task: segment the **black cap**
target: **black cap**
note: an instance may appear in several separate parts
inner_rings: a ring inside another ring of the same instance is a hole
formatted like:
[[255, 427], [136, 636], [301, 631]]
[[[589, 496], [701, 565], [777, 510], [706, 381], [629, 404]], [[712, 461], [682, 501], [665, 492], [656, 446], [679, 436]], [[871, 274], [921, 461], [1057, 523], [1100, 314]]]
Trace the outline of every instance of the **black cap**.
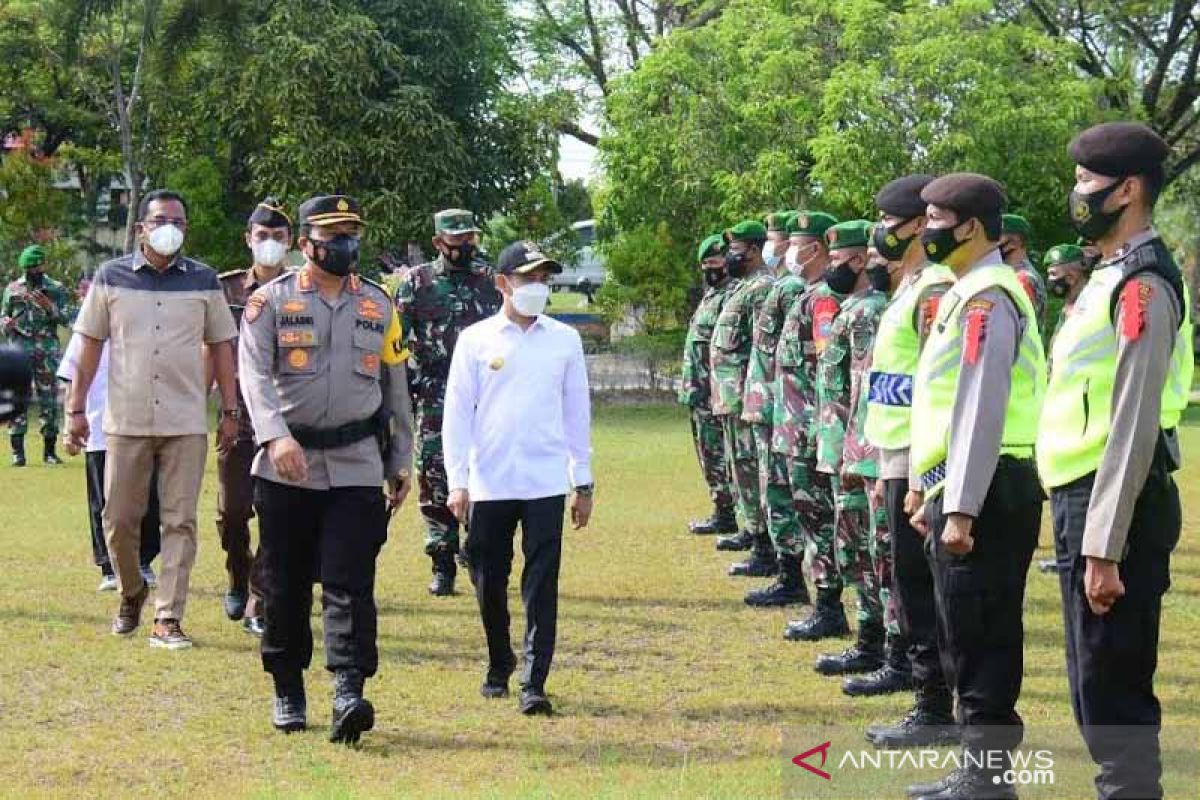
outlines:
[[933, 175], [915, 174], [896, 179], [884, 185], [875, 196], [875, 205], [883, 213], [907, 219], [925, 215], [926, 203], [922, 198], [921, 193], [927, 185], [934, 181]]
[[993, 220], [998, 224], [1007, 201], [1005, 190], [1001, 184], [988, 176], [974, 173], [958, 172], [940, 177], [929, 183], [921, 192], [921, 198], [928, 204], [935, 205], [956, 212], [962, 221], [974, 217], [982, 221]]
[[1169, 146], [1157, 133], [1144, 124], [1135, 122], [1111, 122], [1093, 126], [1083, 131], [1074, 138], [1068, 146], [1068, 153], [1076, 163], [1093, 172], [1110, 177], [1120, 177], [1150, 173], [1161, 168], [1170, 151]]
[[520, 241], [507, 246], [500, 254], [496, 268], [497, 272], [501, 274], [526, 274], [538, 268], [545, 268], [554, 273], [560, 273], [564, 270], [559, 263], [543, 254], [540, 249], [535, 243], [528, 241]]
[[273, 197], [269, 196], [258, 204], [248, 219], [248, 224], [256, 224], [272, 228], [291, 227], [291, 220], [284, 210], [283, 205]]
[[304, 202], [298, 209], [298, 225], [329, 225], [344, 222], [352, 222], [364, 224], [361, 214], [361, 206], [353, 197], [342, 195], [317, 195]]

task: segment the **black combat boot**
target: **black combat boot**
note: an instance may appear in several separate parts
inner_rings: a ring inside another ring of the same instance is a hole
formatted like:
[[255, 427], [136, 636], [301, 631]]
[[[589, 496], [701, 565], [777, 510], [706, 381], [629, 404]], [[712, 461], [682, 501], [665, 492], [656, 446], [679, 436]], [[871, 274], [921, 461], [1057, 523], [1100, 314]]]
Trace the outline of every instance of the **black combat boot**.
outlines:
[[815, 671], [824, 675], [839, 675], [870, 672], [882, 666], [884, 651], [884, 632], [882, 624], [878, 622], [860, 624], [857, 641], [839, 654], [818, 654], [814, 667]]
[[278, 730], [287, 733], [304, 730], [307, 726], [306, 711], [306, 700], [302, 674], [297, 672], [286, 674], [274, 674], [275, 694], [272, 715], [272, 724]]
[[824, 638], [841, 637], [849, 634], [849, 627], [840, 598], [840, 590], [826, 590], [818, 589], [817, 601], [810, 616], [802, 620], [795, 620], [788, 623], [783, 638], [792, 641], [816, 641]]
[[715, 549], [719, 551], [745, 551], [750, 549], [753, 545], [753, 536], [747, 531], [743, 530], [735, 534], [728, 536], [721, 536], [716, 540]]
[[745, 597], [745, 604], [757, 607], [770, 607], [797, 604], [804, 605], [809, 603], [810, 599], [802, 569], [803, 555], [780, 554], [777, 556], [778, 576], [776, 582], [766, 587], [751, 591]]
[[845, 694], [851, 696], [873, 696], [910, 690], [914, 687], [911, 666], [907, 654], [907, 638], [901, 635], [895, 636], [888, 634], [885, 648], [886, 653], [884, 665], [866, 675], [849, 677], [844, 681], [842, 689]]
[[733, 509], [725, 508], [716, 508], [712, 516], [706, 519], [694, 520], [688, 524], [689, 532], [695, 535], [736, 534], [738, 530], [737, 520]]
[[775, 575], [779, 569], [774, 550], [768, 535], [764, 532], [755, 536], [750, 558], [745, 561], [735, 563], [730, 566], [728, 572], [729, 576], [768, 577]]
[[60, 465], [63, 463], [57, 455], [55, 451], [56, 445], [56, 437], [52, 435], [44, 437], [44, 451], [43, 460], [45, 464], [52, 465]]
[[[1003, 779], [1003, 771], [979, 768], [972, 763], [953, 771], [936, 784], [909, 786], [906, 793], [914, 800], [1016, 800], [1017, 794], [1013, 784]], [[917, 789], [930, 788], [934, 786], [940, 787], [935, 791], [922, 793], [913, 792]]]
[[916, 705], [897, 723], [867, 726], [866, 738], [879, 749], [896, 749], [914, 747], [923, 747], [953, 744], [959, 742], [959, 731], [954, 719], [952, 696], [945, 684], [935, 687], [918, 687]]
[[12, 459], [11, 463], [13, 467], [22, 467], [26, 466], [26, 460], [23, 436], [12, 435], [10, 438], [12, 453]]
[[374, 727], [375, 712], [371, 703], [362, 696], [365, 679], [361, 671], [354, 669], [339, 669], [334, 676], [334, 693], [330, 742], [351, 744], [358, 743], [362, 733], [369, 731]]
[[447, 549], [440, 548], [431, 555], [433, 577], [428, 589], [430, 594], [436, 596], [449, 596], [455, 594], [455, 580], [457, 569], [454, 553]]

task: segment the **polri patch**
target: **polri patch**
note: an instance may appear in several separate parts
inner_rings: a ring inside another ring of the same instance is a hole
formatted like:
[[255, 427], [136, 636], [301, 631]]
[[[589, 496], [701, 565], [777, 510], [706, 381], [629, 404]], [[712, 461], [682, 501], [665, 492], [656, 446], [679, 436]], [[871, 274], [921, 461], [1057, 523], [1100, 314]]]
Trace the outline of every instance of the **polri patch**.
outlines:
[[266, 302], [265, 296], [254, 292], [248, 300], [243, 315], [248, 322], [253, 323], [260, 315], [262, 309]]

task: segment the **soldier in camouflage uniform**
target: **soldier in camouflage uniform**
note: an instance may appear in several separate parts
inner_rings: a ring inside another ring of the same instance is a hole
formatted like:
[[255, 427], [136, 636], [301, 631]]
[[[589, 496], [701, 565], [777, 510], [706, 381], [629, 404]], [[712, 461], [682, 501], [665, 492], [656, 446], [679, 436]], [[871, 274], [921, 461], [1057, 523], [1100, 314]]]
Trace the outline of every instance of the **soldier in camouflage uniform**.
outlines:
[[[749, 592], [744, 600], [747, 604], [759, 607], [809, 603], [809, 596], [802, 569], [804, 551], [801, 519], [792, 485], [792, 458], [786, 450], [774, 448], [774, 426], [788, 423], [776, 417], [777, 384], [793, 378], [777, 368], [776, 357], [787, 312], [814, 281], [819, 280], [824, 270], [823, 233], [835, 221], [833, 217], [819, 212], [802, 212], [791, 215], [785, 222], [789, 243], [784, 260], [789, 266], [772, 288], [758, 317], [754, 334], [754, 344], [746, 383], [743, 419], [753, 424], [759, 448], [760, 483], [768, 529], [776, 554], [778, 576], [774, 584]], [[803, 250], [805, 261], [801, 264], [798, 254]]]
[[764, 246], [763, 259], [768, 269], [776, 279], [784, 277], [788, 274], [786, 268], [784, 257], [788, 244], [787, 222], [795, 217], [795, 212], [787, 211], [780, 211], [765, 215], [764, 222], [767, 228], [767, 241]]
[[414, 267], [400, 280], [395, 298], [416, 376], [412, 384], [419, 442], [416, 458], [420, 509], [427, 527], [424, 552], [431, 557], [433, 577], [428, 590], [436, 596], [453, 595], [456, 572], [455, 556], [460, 550], [458, 522], [447, 507], [448, 490], [442, 448], [442, 416], [447, 376], [454, 347], [461, 330], [500, 311], [503, 299], [494, 286], [491, 267], [477, 258], [472, 236], [479, 232], [472, 212], [459, 209], [449, 209], [434, 214], [434, 245], [439, 255], [434, 261]]
[[705, 292], [690, 322], [684, 348], [681, 388], [677, 399], [690, 410], [691, 428], [698, 459], [714, 508], [711, 518], [689, 522], [689, 530], [696, 535], [737, 532], [737, 522], [732, 492], [732, 480], [725, 454], [724, 435], [720, 421], [712, 415], [710, 361], [710, 340], [723, 303], [740, 282], [729, 277], [725, 267], [723, 251], [724, 241], [720, 234], [714, 234], [703, 241], [699, 247], [698, 258], [706, 287]]
[[[46, 464], [62, 464], [55, 451], [60, 412], [56, 377], [61, 353], [57, 327], [69, 325], [75, 312], [66, 289], [62, 284], [44, 274], [45, 253], [42, 247], [32, 244], [20, 254], [18, 264], [25, 272], [24, 276], [8, 284], [0, 301], [0, 330], [10, 343], [19, 347], [28, 354], [32, 362], [34, 382], [39, 408], [44, 446], [43, 459]], [[28, 429], [28, 413], [22, 413], [11, 422], [12, 466], [21, 467], [26, 465], [24, 439]]]
[[750, 561], [732, 565], [729, 574], [771, 575], [775, 568], [775, 559], [764, 517], [759, 482], [759, 465], [753, 428], [742, 419], [745, 378], [752, 348], [754, 321], [774, 281], [760, 255], [767, 236], [763, 223], [751, 220], [741, 222], [724, 233], [726, 248], [725, 263], [730, 277], [742, 281], [724, 303], [713, 332], [710, 351], [712, 383], [712, 412], [721, 419], [725, 435], [727, 459], [731, 466], [738, 509], [744, 529], [752, 540], [754, 555]]
[[1032, 226], [1023, 216], [1005, 213], [1002, 217], [1002, 233], [999, 246], [1005, 263], [1013, 267], [1019, 281], [1033, 303], [1040, 332], [1046, 341], [1047, 309], [1048, 294], [1045, 279], [1031, 261], [1028, 251], [1028, 244], [1032, 237]]

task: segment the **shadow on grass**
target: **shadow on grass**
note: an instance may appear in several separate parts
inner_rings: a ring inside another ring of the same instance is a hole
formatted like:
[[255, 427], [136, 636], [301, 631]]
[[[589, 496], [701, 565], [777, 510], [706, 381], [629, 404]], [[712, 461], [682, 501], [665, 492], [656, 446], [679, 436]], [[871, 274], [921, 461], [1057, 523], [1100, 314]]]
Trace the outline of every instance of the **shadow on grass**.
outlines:
[[[104, 606], [99, 610], [93, 613], [87, 613], [71, 610], [55, 610], [12, 608], [0, 608], [0, 625], [6, 622], [29, 622], [43, 625], [48, 624], [69, 624], [107, 627], [111, 624], [112, 618], [109, 611], [104, 610], [108, 606]], [[111, 611], [116, 611], [116, 603], [113, 602]]]
[[[680, 623], [646, 619], [629, 614], [603, 614], [577, 611], [568, 606], [564, 608], [560, 606], [560, 626], [576, 621], [618, 626], [631, 626], [664, 633], [682, 632], [686, 626]], [[428, 606], [386, 602], [378, 605], [377, 612], [380, 619], [393, 616], [406, 617], [434, 616], [467, 617], [477, 626], [479, 613], [476, 606]], [[523, 625], [523, 609], [519, 599], [510, 598], [510, 610], [514, 626]], [[623, 606], [621, 600], [629, 600], [624, 606], [636, 607], [635, 603], [626, 598], [616, 598], [615, 603], [603, 603], [603, 598], [594, 598], [596, 604]], [[574, 599], [560, 594], [560, 599], [569, 602], [578, 602]]]
[[617, 597], [568, 593], [560, 593], [560, 602], [595, 605], [610, 608], [648, 608], [690, 611], [733, 611], [745, 608], [744, 603], [738, 598], [653, 598]]

